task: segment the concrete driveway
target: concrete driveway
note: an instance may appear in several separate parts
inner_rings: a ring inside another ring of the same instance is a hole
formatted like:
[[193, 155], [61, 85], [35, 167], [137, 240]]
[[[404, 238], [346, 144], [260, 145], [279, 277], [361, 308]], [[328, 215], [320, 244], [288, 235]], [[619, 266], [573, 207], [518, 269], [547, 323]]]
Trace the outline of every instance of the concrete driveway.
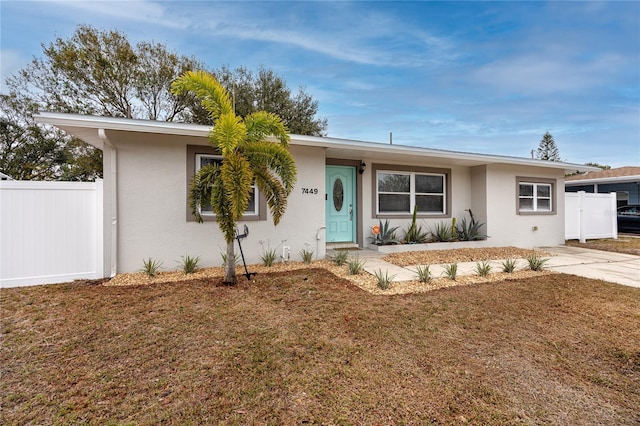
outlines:
[[629, 286], [640, 287], [640, 256], [567, 246], [540, 247], [539, 249], [554, 254], [545, 265], [549, 270], [595, 279], [599, 279]]

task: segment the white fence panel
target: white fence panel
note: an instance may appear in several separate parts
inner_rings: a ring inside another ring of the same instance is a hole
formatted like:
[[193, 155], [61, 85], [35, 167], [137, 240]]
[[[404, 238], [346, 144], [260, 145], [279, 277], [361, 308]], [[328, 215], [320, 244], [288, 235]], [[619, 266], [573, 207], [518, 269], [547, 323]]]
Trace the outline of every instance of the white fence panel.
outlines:
[[583, 243], [588, 239], [617, 238], [617, 214], [616, 193], [604, 194], [586, 193], [582, 191], [575, 193], [565, 193], [565, 239], [578, 239]]
[[64, 182], [4, 181], [0, 182], [0, 287], [11, 287], [62, 282], [85, 278], [90, 279], [100, 278], [103, 274], [102, 237], [102, 180], [94, 182]]

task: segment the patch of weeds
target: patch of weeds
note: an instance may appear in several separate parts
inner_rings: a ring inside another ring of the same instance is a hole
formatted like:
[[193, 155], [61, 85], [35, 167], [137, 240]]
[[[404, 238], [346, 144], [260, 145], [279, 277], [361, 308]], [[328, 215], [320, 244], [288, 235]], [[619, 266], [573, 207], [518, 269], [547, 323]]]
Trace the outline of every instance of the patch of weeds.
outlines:
[[502, 271], [506, 273], [512, 273], [515, 271], [516, 265], [516, 260], [512, 258], [510, 258], [502, 262]]
[[343, 266], [347, 261], [349, 254], [350, 253], [346, 250], [335, 250], [333, 255], [330, 259], [338, 266]]
[[355, 258], [348, 261], [347, 263], [347, 267], [350, 274], [351, 275], [357, 275], [361, 273], [364, 267], [365, 262], [361, 260], [356, 256]]
[[377, 280], [377, 286], [382, 290], [386, 290], [390, 288], [392, 282], [396, 275], [389, 275], [388, 270], [383, 271], [380, 269], [374, 271], [374, 274]]
[[432, 279], [432, 275], [430, 269], [430, 265], [418, 265], [416, 268], [416, 274], [419, 281], [425, 283], [429, 283]]
[[189, 274], [193, 273], [197, 270], [198, 264], [200, 260], [200, 256], [194, 257], [187, 255], [181, 257], [182, 261], [181, 262], [181, 268], [185, 274]]
[[484, 260], [476, 263], [476, 273], [481, 277], [487, 277], [489, 274], [492, 268], [489, 262]]
[[454, 281], [456, 281], [457, 276], [458, 264], [457, 262], [453, 262], [453, 263], [445, 265], [444, 266], [444, 275], [450, 279]]
[[312, 262], [314, 254], [314, 250], [304, 249], [303, 248], [300, 252], [301, 258], [302, 256], [303, 263], [308, 264]]
[[533, 271], [541, 271], [545, 269], [545, 268], [544, 264], [550, 259], [539, 257], [535, 252], [526, 258], [529, 266], [529, 269]]
[[161, 261], [155, 260], [150, 257], [148, 259], [144, 259], [143, 262], [143, 266], [141, 270], [143, 272], [144, 272], [150, 277], [157, 275], [163, 262]]

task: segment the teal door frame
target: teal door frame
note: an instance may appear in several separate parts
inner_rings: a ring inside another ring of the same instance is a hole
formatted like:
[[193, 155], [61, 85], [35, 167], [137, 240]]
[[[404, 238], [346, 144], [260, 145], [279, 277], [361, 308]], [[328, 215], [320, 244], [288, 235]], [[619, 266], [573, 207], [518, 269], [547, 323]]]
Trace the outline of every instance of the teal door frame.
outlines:
[[357, 175], [355, 166], [330, 165], [326, 165], [325, 176], [326, 174], [326, 184], [325, 188], [326, 194], [326, 242], [357, 242], [357, 220], [358, 214], [357, 207], [356, 186]]

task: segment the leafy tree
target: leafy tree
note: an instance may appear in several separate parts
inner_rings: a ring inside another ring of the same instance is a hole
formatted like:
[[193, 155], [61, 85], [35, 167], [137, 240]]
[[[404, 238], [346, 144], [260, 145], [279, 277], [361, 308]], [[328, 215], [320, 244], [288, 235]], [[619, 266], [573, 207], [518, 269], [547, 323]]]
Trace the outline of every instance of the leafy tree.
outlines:
[[[209, 136], [210, 144], [222, 154], [222, 165], [213, 164], [200, 168], [190, 186], [190, 208], [198, 221], [202, 222], [199, 208], [203, 203], [210, 202], [218, 223], [227, 243], [224, 283], [231, 284], [236, 282], [234, 243], [237, 222], [241, 219], [249, 204], [251, 187], [253, 182], [265, 197], [275, 225], [279, 222], [286, 209], [287, 199], [293, 188], [297, 174], [294, 161], [288, 150], [289, 137], [285, 124], [277, 115], [264, 111], [253, 112], [242, 118], [235, 113], [232, 99], [229, 93], [212, 75], [202, 71], [189, 71], [173, 83], [171, 91], [177, 95], [194, 94], [216, 124]], [[279, 142], [267, 141], [268, 136], [274, 136]]]
[[[317, 117], [318, 109], [318, 101], [313, 99], [301, 86], [295, 96], [283, 80], [272, 71], [261, 67], [255, 74], [243, 67], [239, 67], [232, 71], [225, 66], [214, 72], [214, 76], [232, 95], [232, 104], [237, 115], [245, 117], [254, 112], [261, 110], [276, 114], [281, 117], [290, 132], [296, 134], [319, 136], [326, 136], [327, 119]], [[208, 124], [213, 124], [207, 114], [201, 111], [198, 115], [199, 121]]]
[[160, 120], [187, 119], [192, 116], [191, 107], [197, 103], [192, 96], [173, 96], [170, 90], [171, 82], [185, 71], [200, 66], [197, 61], [168, 51], [163, 45], [144, 42], [132, 46], [123, 34], [117, 31], [99, 31], [88, 26], [80, 26], [68, 41], [60, 38], [47, 46], [43, 45], [43, 57], [33, 59], [29, 65], [15, 75], [6, 79], [9, 94], [1, 95], [2, 108], [0, 112], [0, 137], [2, 149], [0, 153], [0, 169], [17, 179], [56, 180], [90, 180], [102, 176], [102, 152], [53, 128], [34, 122], [33, 115], [41, 110]]
[[552, 135], [547, 131], [543, 136], [536, 153], [536, 158], [541, 160], [556, 161], [562, 161], [560, 157], [558, 149]]

